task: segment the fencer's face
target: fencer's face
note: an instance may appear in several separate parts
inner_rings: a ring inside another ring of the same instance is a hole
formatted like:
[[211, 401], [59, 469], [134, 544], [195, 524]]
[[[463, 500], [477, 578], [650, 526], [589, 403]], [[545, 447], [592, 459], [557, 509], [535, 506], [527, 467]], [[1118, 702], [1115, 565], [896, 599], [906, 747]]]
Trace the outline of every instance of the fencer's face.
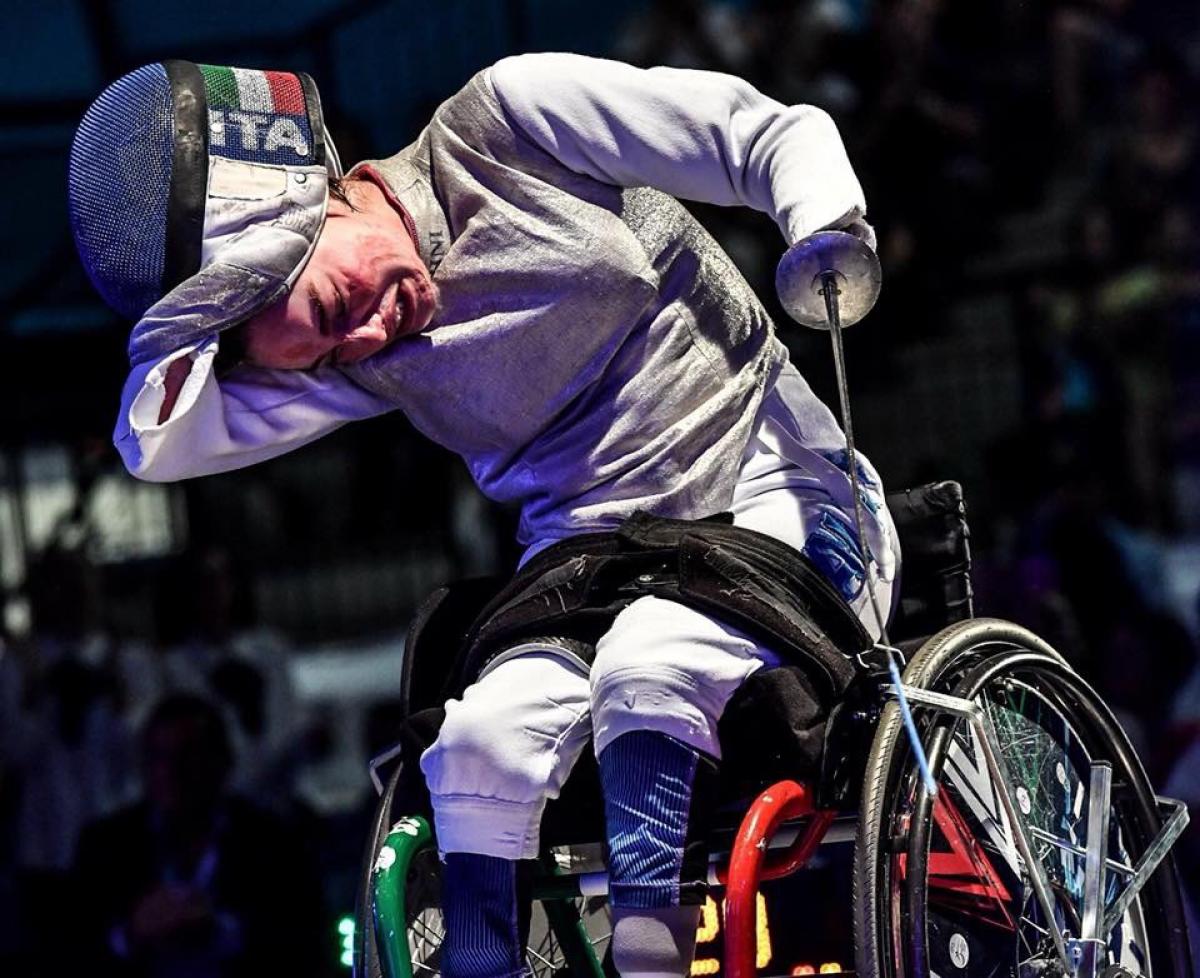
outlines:
[[429, 324], [437, 304], [436, 288], [402, 219], [376, 185], [353, 180], [347, 187], [356, 209], [335, 198], [330, 199], [326, 222], [310, 259], [288, 295], [244, 324], [246, 362], [261, 366], [286, 369], [310, 369], [358, 362], [376, 353], [400, 337], [416, 333]]

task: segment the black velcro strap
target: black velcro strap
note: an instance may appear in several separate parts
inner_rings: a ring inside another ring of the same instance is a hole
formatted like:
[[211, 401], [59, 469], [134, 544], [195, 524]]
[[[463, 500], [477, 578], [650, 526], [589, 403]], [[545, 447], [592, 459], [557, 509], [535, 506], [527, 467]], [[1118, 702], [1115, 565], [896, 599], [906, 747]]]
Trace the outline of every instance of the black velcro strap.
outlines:
[[203, 75], [197, 65], [180, 59], [162, 62], [171, 87], [173, 114], [173, 144], [172, 171], [166, 219], [164, 268], [161, 284], [163, 295], [199, 271], [201, 263], [208, 170], [208, 113]]
[[773, 562], [760, 551], [733, 548], [729, 539], [716, 542], [690, 535], [681, 540], [678, 591], [664, 595], [718, 617], [747, 632], [753, 639], [794, 661], [808, 662], [824, 682], [823, 694], [832, 699], [839, 697], [857, 673], [853, 654], [870, 645], [857, 618], [838, 596], [829, 597], [817, 584], [825, 580], [798, 555], [787, 563]]
[[325, 125], [318, 90], [314, 81], [308, 74], [301, 72], [296, 74], [301, 84], [304, 93], [309, 123], [314, 143], [313, 149], [314, 163], [322, 166], [326, 165]]

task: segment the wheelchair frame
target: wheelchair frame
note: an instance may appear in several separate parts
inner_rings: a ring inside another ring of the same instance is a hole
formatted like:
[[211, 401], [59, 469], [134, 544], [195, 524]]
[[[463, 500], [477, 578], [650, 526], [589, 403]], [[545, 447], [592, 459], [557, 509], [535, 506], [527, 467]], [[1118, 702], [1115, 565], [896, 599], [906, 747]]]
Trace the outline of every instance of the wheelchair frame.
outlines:
[[[1091, 763], [1085, 848], [1073, 846], [1025, 824], [993, 722], [976, 702], [905, 683], [902, 691], [910, 704], [933, 715], [965, 720], [975, 733], [992, 780], [1003, 788], [998, 794], [1037, 900], [1048, 920], [1054, 920], [1054, 909], [1044, 868], [1034, 853], [1034, 839], [1069, 851], [1084, 863], [1084, 902], [1080, 936], [1066, 939], [1054, 928], [1049, 928], [1062, 972], [1074, 978], [1097, 978], [1107, 938], [1189, 823], [1186, 805], [1160, 796], [1156, 798], [1164, 823], [1134, 867], [1107, 857], [1112, 769], [1107, 761]], [[756, 974], [756, 896], [761, 882], [792, 874], [804, 868], [819, 845], [853, 840], [856, 818], [840, 818], [837, 809], [818, 809], [812, 785], [785, 779], [762, 791], [748, 807], [728, 854], [716, 854], [710, 859], [709, 882], [725, 886], [725, 974], [729, 978], [753, 978]], [[389, 978], [414, 978], [406, 928], [405, 881], [414, 855], [432, 842], [432, 831], [424, 817], [412, 816], [395, 822], [378, 853], [373, 869], [374, 925]], [[603, 978], [603, 972], [570, 899], [607, 895], [609, 878], [605, 872], [571, 872], [569, 856], [544, 865], [544, 873], [534, 881], [533, 896], [542, 903], [573, 974]], [[1125, 887], [1105, 912], [1104, 885], [1109, 871], [1125, 878]], [[897, 699], [897, 689], [880, 684], [884, 698]]]
[[[993, 724], [985, 711], [973, 701], [907, 683], [897, 674], [890, 692], [906, 714], [909, 703], [938, 715], [966, 721], [978, 739], [991, 779], [1000, 783], [999, 797], [1049, 930], [1060, 967], [1070, 978], [1097, 978], [1106, 938], [1165, 857], [1189, 819], [1183, 804], [1155, 797], [1159, 810], [1172, 809], [1134, 868], [1117, 863], [1112, 869], [1128, 877], [1124, 891], [1105, 913], [1105, 881], [1110, 865], [1108, 850], [1112, 765], [1088, 760], [1090, 789], [1085, 850], [1051, 839], [1084, 860], [1083, 909], [1079, 937], [1067, 940], [1059, 930], [1044, 868], [1035, 856]], [[740, 823], [726, 871], [726, 978], [754, 978], [757, 884], [769, 874], [784, 875], [802, 868], [829, 831], [837, 812], [815, 807], [813, 786], [782, 780], [759, 794]], [[859, 540], [865, 539], [842, 337], [843, 326], [856, 322], [872, 307], [879, 292], [880, 266], [872, 248], [852, 235], [834, 231], [814, 234], [791, 247], [777, 269], [776, 286], [785, 309], [798, 323], [830, 331], [848, 458], [848, 471]], [[413, 978], [407, 935], [404, 899], [408, 868], [415, 853], [432, 841], [430, 827], [423, 818], [405, 818], [396, 823], [373, 861], [374, 925], [392, 978]], [[558, 930], [572, 970], [604, 978], [574, 906], [556, 897], [583, 895], [601, 882], [579, 874], [565, 890], [565, 879], [550, 868], [547, 877], [556, 887], [544, 896], [559, 908], [550, 925]], [[938, 557], [940, 583], [961, 582], [964, 617], [971, 617], [970, 557], [960, 488], [953, 511], [960, 525], [959, 539], [951, 539], [948, 554], [935, 540], [932, 552]], [[808, 822], [781, 854], [768, 862], [770, 843], [780, 825], [797, 816]], [[887, 644], [887, 614], [880, 606], [869, 574], [866, 583], [883, 642]], [[924, 752], [914, 725], [907, 725], [915, 754], [925, 769]], [[384, 797], [390, 800], [398, 771]], [[941, 602], [944, 608], [952, 591], [945, 590]], [[937, 787], [928, 771], [930, 795]], [[722, 881], [721, 867], [709, 871]], [[572, 933], [582, 939], [573, 948]], [[951, 633], [953, 626], [931, 639]]]
[[[1058, 967], [1072, 978], [1098, 978], [1105, 940], [1165, 858], [1188, 823], [1188, 809], [1178, 801], [1154, 796], [1162, 824], [1134, 867], [1106, 856], [1112, 770], [1107, 762], [1090, 763], [1085, 847], [1075, 845], [1025, 824], [993, 722], [977, 702], [928, 688], [939, 678], [910, 668], [900, 683], [904, 701], [936, 722], [939, 717], [967, 722], [981, 746], [990, 777], [1004, 789], [997, 793], [1042, 913], [1054, 920], [1054, 908], [1044, 867], [1034, 856], [1034, 841], [1064, 850], [1084, 862], [1083, 911], [1079, 936], [1069, 937], [1050, 927]], [[820, 844], [852, 842], [863, 813], [859, 805], [852, 816], [837, 808], [856, 794], [864, 770], [849, 756], [811, 783], [783, 779], [758, 793], [743, 816], [728, 852], [710, 857], [709, 883], [725, 886], [725, 978], [756, 978], [756, 896], [760, 883], [802, 870]], [[887, 497], [905, 541], [906, 566], [918, 572], [906, 580], [899, 607], [903, 628], [933, 637], [905, 643], [907, 647], [934, 648], [978, 631], [1019, 633], [1065, 668], [1057, 654], [1025, 629], [973, 617], [968, 538], [961, 488], [956, 483], [939, 483]], [[370, 901], [375, 911], [359, 925], [371, 925], [387, 978], [414, 978], [406, 926], [405, 887], [411, 860], [432, 842], [432, 830], [424, 816], [407, 816], [397, 820], [370, 859]], [[603, 978], [603, 972], [572, 899], [607, 895], [607, 873], [575, 870], [570, 852], [554, 851], [534, 881], [533, 895], [542, 905], [572, 974]], [[829, 719], [834, 753], [877, 728], [877, 709], [901, 696], [886, 673], [867, 669], [865, 681], [871, 708], [846, 710], [849, 719]], [[371, 777], [383, 797], [381, 811], [388, 811], [400, 773], [398, 765], [385, 786], [379, 772], [399, 759], [400, 746], [372, 760]], [[1123, 890], [1105, 913], [1103, 893], [1109, 871], [1125, 879]], [[406, 662], [403, 689], [412, 690], [412, 662]]]

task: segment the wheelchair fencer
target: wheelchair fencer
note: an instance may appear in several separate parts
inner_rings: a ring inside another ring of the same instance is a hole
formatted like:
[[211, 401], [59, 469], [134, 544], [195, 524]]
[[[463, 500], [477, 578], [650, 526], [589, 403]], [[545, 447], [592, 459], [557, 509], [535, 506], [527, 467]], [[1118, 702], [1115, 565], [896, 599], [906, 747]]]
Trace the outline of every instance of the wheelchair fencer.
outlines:
[[[615, 533], [589, 535], [537, 555], [506, 588], [497, 580], [468, 581], [437, 591], [420, 609], [409, 633], [399, 690], [406, 716], [399, 745], [372, 763], [379, 798], [357, 901], [355, 975], [370, 978], [410, 978], [441, 973], [440, 869], [426, 792], [415, 759], [436, 735], [442, 704], [493, 648], [533, 635], [569, 643], [592, 640], [618, 608], [646, 592], [712, 604], [715, 592], [741, 591], [745, 604], [720, 611], [764, 641], [791, 651], [786, 665], [756, 672], [733, 697], [719, 723], [723, 766], [708, 825], [709, 885], [723, 892], [725, 978], [755, 976], [759, 884], [802, 870], [820, 846], [854, 842], [852, 905], [856, 972], [863, 976], [1149, 977], [1190, 975], [1190, 953], [1171, 846], [1188, 823], [1184, 805], [1155, 795], [1125, 734], [1092, 689], [1042, 639], [1013, 623], [972, 617], [969, 537], [960, 487], [947, 481], [887, 496], [905, 559], [897, 611], [889, 622], [871, 595], [884, 638], [874, 645], [835, 591], [799, 561], [761, 563], [775, 541], [710, 520], [690, 523], [638, 515]], [[530, 973], [598, 978], [612, 967], [599, 954], [608, 936], [603, 901], [608, 883], [597, 843], [605, 836], [594, 764], [583, 759], [542, 819], [542, 855], [529, 886], [535, 905], [525, 956]], [[830, 329], [852, 480], [856, 473], [840, 331], [871, 309], [880, 283], [875, 255], [849, 235], [832, 232], [806, 239], [786, 254], [776, 282], [786, 310], [804, 325]], [[789, 628], [787, 610], [797, 605], [816, 629]]]

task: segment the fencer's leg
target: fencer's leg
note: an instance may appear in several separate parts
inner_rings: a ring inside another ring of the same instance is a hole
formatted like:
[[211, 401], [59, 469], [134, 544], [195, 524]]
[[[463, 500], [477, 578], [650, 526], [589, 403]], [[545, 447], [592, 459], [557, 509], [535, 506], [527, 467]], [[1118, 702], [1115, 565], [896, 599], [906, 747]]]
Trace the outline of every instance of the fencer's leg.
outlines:
[[592, 719], [606, 805], [614, 928], [613, 959], [623, 978], [681, 978], [690, 970], [696, 927], [705, 892], [708, 822], [715, 803], [716, 759], [720, 751], [716, 727], [727, 702], [744, 680], [764, 665], [778, 664], [778, 658], [738, 630], [683, 605], [655, 597], [643, 597], [624, 609], [599, 643], [592, 671]]
[[666, 735], [652, 731], [633, 731], [622, 735], [607, 745], [598, 758], [605, 804], [610, 880], [610, 900], [613, 916], [613, 961], [622, 978], [681, 978], [688, 973], [694, 953], [697, 928], [706, 889], [708, 816], [717, 767], [710, 757]]
[[522, 975], [525, 969], [524, 951], [529, 929], [529, 892], [523, 884], [528, 863], [472, 853], [447, 852], [444, 858], [443, 887], [443, 907], [446, 929], [442, 958], [442, 972], [449, 978], [496, 978]]
[[713, 758], [721, 758], [717, 725], [729, 699], [748, 677], [761, 668], [780, 665], [781, 659], [740, 630], [685, 605], [651, 595], [637, 599], [619, 614], [599, 642], [591, 672], [592, 720], [597, 756], [602, 754], [607, 745], [626, 732], [653, 730], [667, 735]]
[[438, 845], [444, 855], [443, 904], [448, 929], [443, 947], [443, 972], [447, 978], [509, 978], [524, 971], [523, 949], [528, 925], [528, 900], [521, 897], [524, 863], [538, 854], [538, 829], [546, 800], [557, 796], [590, 735], [588, 679], [580, 667], [550, 652], [533, 651], [502, 662], [466, 691], [463, 699], [446, 704], [446, 718], [435, 742], [422, 756], [420, 764], [431, 794]]

